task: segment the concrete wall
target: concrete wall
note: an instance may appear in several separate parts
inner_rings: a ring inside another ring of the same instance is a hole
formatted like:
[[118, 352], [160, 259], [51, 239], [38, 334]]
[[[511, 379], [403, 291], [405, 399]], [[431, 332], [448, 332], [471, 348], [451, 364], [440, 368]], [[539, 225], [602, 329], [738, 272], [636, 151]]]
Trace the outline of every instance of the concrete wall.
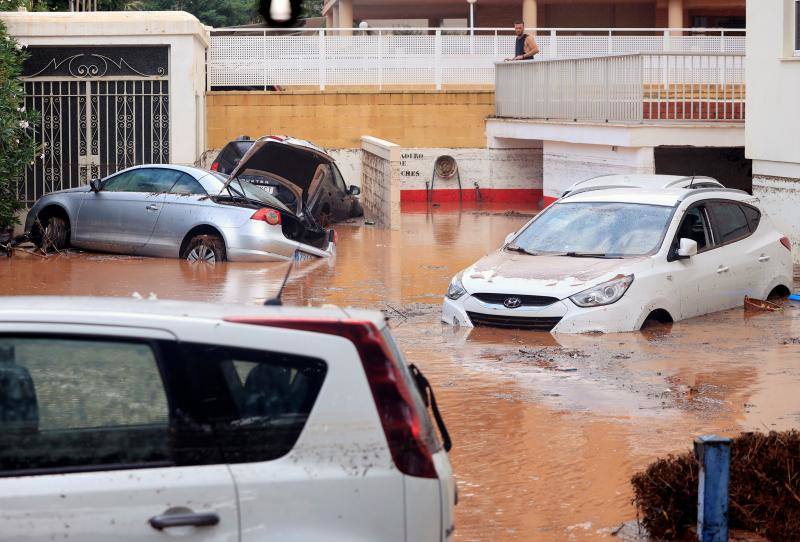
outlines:
[[746, 156], [753, 161], [753, 193], [761, 199], [766, 209], [778, 226], [793, 240], [795, 262], [800, 262], [800, 150], [797, 134], [800, 118], [800, 58], [794, 54], [794, 0], [771, 0], [767, 2], [749, 2], [747, 9], [748, 32], [747, 43], [747, 95]]
[[558, 198], [569, 186], [578, 181], [606, 174], [655, 174], [654, 147], [614, 147], [598, 145], [577, 144], [544, 140], [543, 149], [543, 171], [546, 182], [544, 186], [544, 202], [551, 202]]
[[361, 201], [366, 219], [371, 220], [378, 226], [393, 229], [399, 229], [401, 220], [400, 207], [400, 148], [393, 143], [373, 137], [366, 136], [361, 138], [361, 185], [362, 189]]
[[260, 136], [268, 134], [285, 134], [309, 140], [328, 148], [360, 148], [360, 137], [365, 134], [370, 134], [405, 147], [440, 147], [461, 148], [480, 147], [485, 144], [485, 119], [494, 112], [494, 93], [490, 91], [469, 91], [315, 92], [210, 92], [207, 97], [208, 148], [218, 149], [239, 135]]
[[[479, 194], [482, 201], [536, 204], [542, 199], [542, 150], [540, 141], [538, 145], [527, 148], [488, 149], [484, 148], [457, 149], [453, 148], [401, 148], [400, 153], [400, 185], [402, 201], [423, 201], [427, 200], [426, 184], [430, 184], [433, 178], [433, 201], [459, 200], [457, 177], [444, 179], [433, 176], [435, 162], [438, 157], [448, 155], [454, 158], [459, 169], [462, 191], [461, 198], [468, 201], [477, 199]], [[353, 179], [360, 179], [361, 158], [359, 152], [349, 149], [330, 150], [348, 184], [356, 184]], [[479, 193], [474, 190], [477, 182]]]
[[141, 45], [168, 45], [170, 49], [169, 67], [170, 109], [170, 156], [173, 163], [193, 164], [208, 145], [205, 140], [205, 51], [208, 45], [208, 29], [193, 16], [184, 12], [131, 12], [86, 12], [82, 13], [46, 12], [0, 12], [0, 17], [8, 27], [8, 32], [24, 44], [42, 46]]

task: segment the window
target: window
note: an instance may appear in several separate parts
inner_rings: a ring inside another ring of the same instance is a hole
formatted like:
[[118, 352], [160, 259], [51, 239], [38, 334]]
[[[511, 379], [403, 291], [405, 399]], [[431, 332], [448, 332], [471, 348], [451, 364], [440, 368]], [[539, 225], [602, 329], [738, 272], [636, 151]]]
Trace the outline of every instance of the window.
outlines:
[[147, 343], [118, 341], [99, 341], [64, 338], [44, 338], [32, 336], [2, 336], [0, 340], [0, 476], [26, 471], [89, 469], [112, 465], [158, 466], [169, 460], [169, 441], [168, 406], [153, 347]]
[[750, 228], [748, 224], [748, 220], [743, 210], [738, 204], [726, 202], [714, 202], [709, 205], [713, 214], [713, 218], [720, 244], [729, 243], [744, 238], [750, 234]]
[[760, 222], [761, 214], [759, 210], [755, 208], [748, 205], [742, 205], [742, 208], [746, 216], [751, 232], [754, 233], [757, 229]]
[[[245, 349], [185, 343], [177, 347], [178, 351], [165, 366], [165, 373], [176, 410], [184, 413], [183, 423], [175, 428], [179, 434], [195, 435], [195, 427], [209, 427], [213, 432], [225, 463], [263, 461], [275, 459], [289, 452], [299, 437], [318, 395], [328, 369], [323, 361], [300, 356]], [[191, 458], [193, 462], [202, 462], [203, 458]]]
[[708, 249], [711, 245], [711, 241], [708, 227], [703, 210], [702, 206], [696, 206], [688, 210], [678, 230], [675, 247], [681, 238], [686, 238], [691, 239], [697, 242], [698, 252]]
[[187, 195], [207, 195], [207, 193], [200, 184], [200, 183], [189, 175], [184, 173], [181, 173], [176, 183], [171, 188], [170, 192], [174, 194]]
[[334, 164], [331, 164], [331, 167], [335, 181], [335, 183], [346, 195], [349, 190], [338, 167]]
[[796, 0], [795, 5], [795, 43], [794, 47], [796, 56], [800, 56], [800, 0]]
[[674, 212], [675, 207], [627, 203], [582, 202], [572, 203], [566, 202], [553, 205], [538, 216], [514, 241], [514, 245], [535, 253], [575, 253], [598, 254], [614, 257], [643, 255], [652, 253], [660, 247], [666, 231]]
[[323, 361], [313, 358], [255, 350], [186, 343], [119, 340], [89, 340], [64, 337], [0, 336], [0, 477], [94, 470], [267, 461], [287, 454], [296, 443], [318, 396], [328, 368]]
[[168, 192], [175, 182], [181, 172], [175, 170], [164, 168], [142, 168], [124, 172], [105, 181], [102, 187], [102, 191], [123, 192], [136, 192], [155, 193]]

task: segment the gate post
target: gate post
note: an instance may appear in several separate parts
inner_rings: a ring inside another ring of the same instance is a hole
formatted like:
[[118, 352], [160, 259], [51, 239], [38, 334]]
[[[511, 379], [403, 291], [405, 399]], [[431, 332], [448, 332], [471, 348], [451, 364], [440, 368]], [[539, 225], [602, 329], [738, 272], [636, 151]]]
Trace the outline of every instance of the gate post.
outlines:
[[712, 435], [698, 437], [694, 441], [694, 453], [700, 465], [699, 477], [697, 539], [701, 542], [728, 542], [728, 503], [730, 452], [731, 439]]

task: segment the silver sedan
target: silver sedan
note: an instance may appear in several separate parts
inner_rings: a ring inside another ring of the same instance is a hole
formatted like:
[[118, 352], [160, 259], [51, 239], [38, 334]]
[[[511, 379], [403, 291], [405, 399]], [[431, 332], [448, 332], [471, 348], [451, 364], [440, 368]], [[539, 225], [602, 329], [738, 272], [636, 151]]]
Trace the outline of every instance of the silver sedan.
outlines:
[[271, 195], [245, 180], [235, 179], [198, 168], [172, 165], [144, 165], [127, 169], [100, 180], [92, 180], [90, 185], [52, 193], [38, 199], [28, 214], [25, 229], [35, 243], [47, 250], [59, 250], [70, 246], [91, 250], [140, 255], [183, 258], [192, 261], [269, 261], [328, 256], [333, 252], [333, 234], [318, 226], [302, 206], [292, 211]]

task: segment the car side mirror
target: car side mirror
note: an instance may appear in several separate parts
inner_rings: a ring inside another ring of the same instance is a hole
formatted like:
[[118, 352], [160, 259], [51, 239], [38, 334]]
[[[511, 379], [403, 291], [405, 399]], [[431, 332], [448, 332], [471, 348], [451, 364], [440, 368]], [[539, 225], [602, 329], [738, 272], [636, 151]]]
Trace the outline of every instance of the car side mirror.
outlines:
[[101, 185], [100, 179], [95, 178], [90, 180], [89, 184], [90, 186], [90, 190], [93, 192], [99, 192], [100, 190], [100, 183]]
[[681, 238], [679, 241], [679, 246], [677, 251], [677, 255], [679, 259], [686, 259], [696, 255], [698, 252], [698, 246], [697, 242], [691, 239], [685, 238]]
[[513, 239], [517, 232], [512, 232], [506, 236], [504, 241], [504, 245], [507, 245]]
[[359, 187], [352, 184], [349, 188], [349, 194], [355, 196], [360, 195], [361, 191]]

